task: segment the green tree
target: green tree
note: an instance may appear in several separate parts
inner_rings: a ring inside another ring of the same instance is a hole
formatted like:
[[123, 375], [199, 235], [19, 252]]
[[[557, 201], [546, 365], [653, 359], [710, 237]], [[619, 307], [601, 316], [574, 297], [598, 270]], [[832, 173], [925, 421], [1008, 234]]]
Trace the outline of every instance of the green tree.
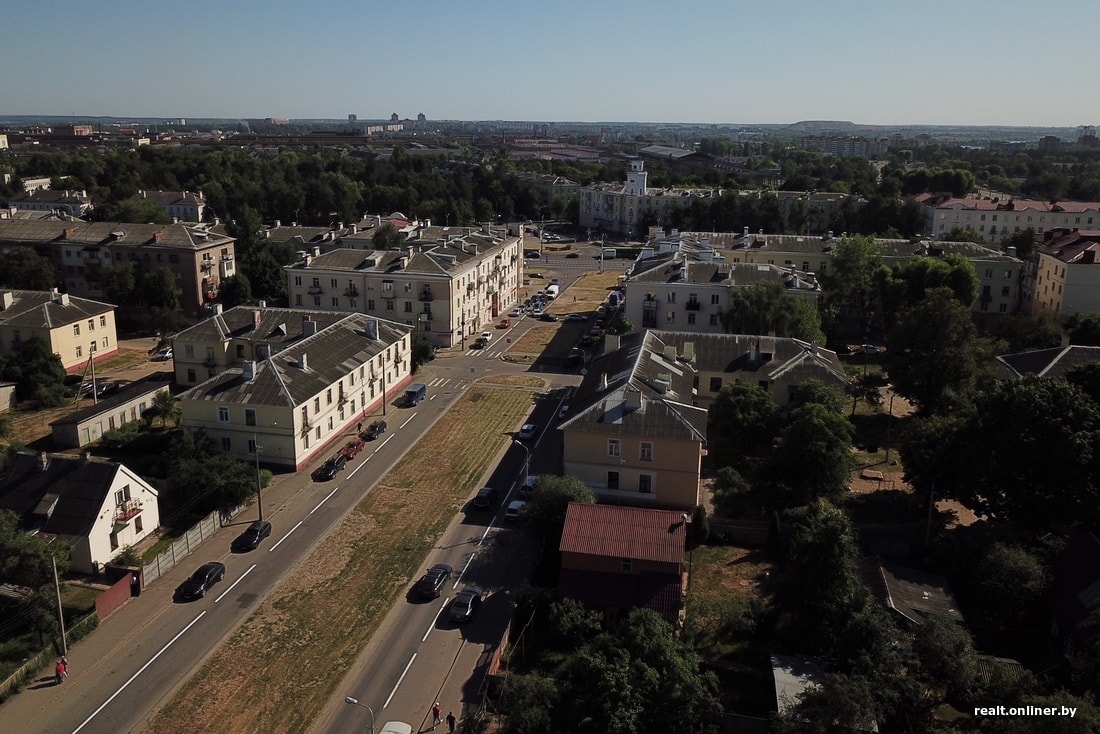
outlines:
[[810, 403], [791, 411], [789, 424], [779, 435], [769, 463], [769, 478], [778, 487], [777, 504], [785, 507], [804, 505], [820, 497], [837, 499], [846, 493], [854, 460], [851, 453], [854, 428], [845, 416], [820, 404]]
[[554, 711], [560, 704], [560, 695], [557, 682], [554, 678], [534, 673], [513, 673], [507, 676], [507, 684], [502, 696], [502, 711], [507, 717], [509, 730], [522, 734], [551, 734], [556, 730], [552, 725]]
[[721, 449], [735, 459], [756, 453], [770, 446], [778, 430], [779, 418], [779, 409], [769, 393], [760, 387], [739, 380], [724, 385], [715, 398], [708, 412], [708, 440], [717, 441]]
[[55, 269], [49, 259], [37, 255], [34, 250], [28, 247], [16, 247], [0, 253], [0, 284], [10, 288], [43, 291], [49, 291], [57, 282], [57, 275]]
[[234, 254], [242, 261], [262, 251], [265, 247], [264, 226], [259, 213], [249, 205], [243, 205], [226, 224], [226, 232], [237, 241], [234, 244]]
[[248, 278], [252, 297], [266, 300], [269, 305], [285, 304], [287, 300], [287, 283], [286, 274], [282, 267], [268, 248], [262, 248], [243, 258], [241, 275]]
[[1036, 258], [1037, 242], [1036, 231], [1030, 227], [1019, 232], [1015, 232], [1004, 239], [1002, 245], [1005, 252], [1011, 252], [1010, 248], [1015, 248], [1015, 256], [1026, 262], [1032, 261]]
[[534, 493], [524, 509], [522, 518], [523, 522], [546, 541], [555, 542], [559, 541], [564, 525], [566, 512], [569, 502], [595, 503], [596, 498], [592, 490], [576, 477], [561, 477], [544, 475], [540, 478], [538, 491]]
[[1082, 312], [1076, 312], [1069, 317], [1065, 324], [1065, 329], [1070, 338], [1071, 344], [1085, 346], [1100, 346], [1100, 313]]
[[970, 242], [982, 245], [987, 245], [985, 238], [971, 227], [955, 227], [938, 238], [945, 242]]
[[713, 502], [723, 515], [733, 516], [738, 514], [742, 511], [745, 501], [751, 492], [751, 486], [737, 470], [730, 466], [719, 468], [716, 474], [713, 491]]
[[179, 402], [170, 392], [166, 390], [158, 393], [153, 398], [150, 410], [151, 414], [161, 419], [162, 426], [166, 427], [170, 419], [177, 427], [183, 410]]
[[54, 547], [44, 542], [40, 536], [23, 531], [19, 526], [19, 517], [9, 510], [0, 510], [0, 580], [36, 589], [53, 585], [53, 561], [56, 557], [59, 575], [68, 569], [70, 558], [63, 545]]
[[858, 319], [862, 333], [868, 333], [873, 319], [879, 308], [879, 301], [877, 281], [882, 264], [881, 252], [873, 237], [859, 235], [841, 239], [831, 257], [830, 272], [821, 276], [828, 300], [835, 300], [842, 310]]
[[105, 268], [103, 272], [102, 286], [107, 297], [111, 303], [121, 307], [133, 305], [135, 300], [136, 280], [133, 265], [129, 262], [121, 262]]
[[118, 201], [109, 201], [97, 206], [92, 212], [91, 217], [92, 221], [111, 222], [127, 222], [145, 224], [157, 224], [166, 225], [171, 223], [171, 217], [165, 211], [146, 199], [137, 198]]
[[825, 339], [821, 327], [820, 317], [815, 307], [803, 297], [790, 294], [781, 283], [767, 282], [752, 285], [734, 292], [729, 309], [720, 314], [724, 330], [728, 333], [765, 335], [773, 333], [777, 336], [794, 338], [809, 342], [824, 343]]
[[797, 408], [807, 404], [818, 404], [833, 412], [840, 413], [844, 411], [845, 405], [844, 397], [840, 391], [818, 379], [812, 377], [796, 387], [791, 398], [791, 407]]
[[219, 290], [219, 295], [223, 305], [227, 308], [248, 304], [252, 302], [252, 295], [250, 283], [247, 276], [242, 273], [222, 280]]
[[777, 720], [776, 731], [780, 734], [832, 734], [837, 732], [876, 731], [880, 721], [885, 713], [879, 702], [877, 693], [881, 687], [881, 682], [870, 680], [863, 676], [830, 673], [823, 676], [819, 684], [809, 688], [799, 695], [796, 705]]
[[16, 396], [21, 400], [35, 400], [44, 407], [55, 407], [63, 403], [63, 383], [65, 371], [60, 359], [43, 339], [37, 336], [32, 336], [16, 344], [7, 357], [0, 358], [0, 376], [5, 380], [16, 383]]
[[143, 304], [147, 307], [161, 309], [167, 311], [176, 311], [180, 306], [180, 298], [182, 290], [177, 283], [174, 273], [168, 267], [161, 267], [146, 272], [141, 281], [141, 295]]
[[406, 235], [400, 231], [391, 223], [387, 222], [376, 229], [372, 239], [372, 243], [375, 248], [382, 250], [393, 250], [400, 249], [406, 242]]
[[955, 700], [964, 700], [970, 693], [976, 682], [978, 673], [978, 658], [969, 632], [961, 625], [949, 618], [933, 615], [922, 620], [913, 637], [913, 650], [919, 662], [919, 674], [927, 680], [944, 686], [949, 697]]

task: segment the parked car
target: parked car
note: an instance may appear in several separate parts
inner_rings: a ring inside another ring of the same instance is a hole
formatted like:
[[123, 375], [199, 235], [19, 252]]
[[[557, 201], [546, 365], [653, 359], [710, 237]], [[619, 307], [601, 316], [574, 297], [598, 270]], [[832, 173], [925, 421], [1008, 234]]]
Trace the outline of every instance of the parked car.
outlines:
[[571, 313], [567, 316], [565, 320], [569, 322], [587, 322], [588, 317], [584, 314], [578, 312], [576, 313]]
[[538, 477], [536, 476], [527, 476], [519, 487], [518, 490], [518, 496], [522, 498], [529, 498], [533, 493]]
[[450, 565], [444, 564], [436, 564], [418, 581], [415, 588], [418, 594], [424, 597], [431, 598], [438, 598], [444, 585], [447, 583], [453, 574], [453, 569]]
[[568, 259], [572, 259], [579, 258], [579, 253], [575, 252], [570, 252], [564, 256]]
[[362, 450], [365, 445], [365, 441], [361, 438], [358, 437], [347, 443], [341, 454], [343, 456], [348, 460], [354, 459]]
[[365, 440], [368, 441], [376, 440], [379, 436], [387, 430], [387, 423], [383, 419], [372, 423], [368, 428], [364, 436]]
[[97, 397], [102, 398], [109, 396], [119, 391], [120, 387], [120, 384], [116, 382], [106, 382], [98, 385], [97, 390]]
[[479, 337], [487, 343], [491, 342], [493, 335], [490, 331], [483, 331]]
[[330, 480], [334, 479], [336, 475], [346, 467], [347, 461], [347, 457], [341, 453], [329, 459], [317, 472], [317, 477], [322, 480]]
[[512, 324], [510, 318], [503, 318], [498, 325], [498, 328], [505, 329], [510, 328]]
[[533, 438], [538, 434], [539, 426], [533, 423], [528, 423], [523, 425], [518, 433], [518, 438], [522, 440], [528, 440]]
[[510, 317], [515, 318], [521, 317], [523, 314], [523, 310], [520, 306], [512, 310], [509, 314]]
[[94, 390], [94, 385], [90, 382], [83, 382], [68, 389], [64, 394], [68, 397], [83, 397], [90, 396]]
[[552, 278], [549, 282], [550, 285], [560, 285], [560, 279], [558, 278]]
[[864, 354], [872, 355], [876, 355], [880, 353], [880, 349], [876, 346], [871, 344], [863, 344], [860, 348], [860, 352]]
[[526, 275], [531, 278], [537, 278], [539, 279], [543, 278], [543, 274], [536, 272], [530, 272]]
[[270, 522], [266, 521], [255, 521], [240, 535], [232, 542], [231, 547], [232, 551], [240, 553], [254, 550], [264, 538], [268, 537], [271, 533], [272, 527]]
[[552, 313], [547, 312], [543, 312], [540, 317], [542, 321], [551, 322], [556, 322], [559, 320], [558, 316]]
[[563, 404], [560, 409], [558, 415], [558, 419], [564, 419], [569, 412], [570, 408], [570, 404]]
[[516, 500], [509, 503], [504, 515], [504, 520], [513, 522], [517, 520], [526, 504], [526, 502], [521, 500]]
[[461, 624], [471, 620], [479, 607], [484, 598], [484, 591], [478, 586], [468, 586], [457, 595], [450, 605], [449, 616], [452, 622]]
[[539, 306], [535, 306], [532, 311], [532, 317], [536, 318], [540, 318], [543, 314], [543, 309]]
[[203, 565], [188, 579], [176, 589], [176, 597], [185, 600], [203, 598], [213, 585], [224, 578], [226, 569], [225, 565], [219, 562], [212, 562]]
[[524, 256], [527, 259], [541, 259], [541, 254], [537, 251], [525, 251]]
[[492, 487], [484, 487], [479, 489], [475, 497], [472, 502], [472, 507], [479, 510], [491, 510], [496, 504], [498, 493], [496, 489]]
[[173, 355], [173, 351], [172, 348], [164, 348], [159, 351], [152, 359], [152, 361], [166, 361], [172, 359]]

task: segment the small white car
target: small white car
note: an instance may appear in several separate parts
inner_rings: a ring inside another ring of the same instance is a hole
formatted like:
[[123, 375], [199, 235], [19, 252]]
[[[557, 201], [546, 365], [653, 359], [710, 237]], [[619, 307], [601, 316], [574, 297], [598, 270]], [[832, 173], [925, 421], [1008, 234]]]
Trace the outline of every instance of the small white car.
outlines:
[[518, 433], [518, 438], [521, 440], [528, 440], [534, 438], [537, 434], [539, 430], [538, 424], [528, 423], [523, 425]]
[[523, 509], [527, 503], [521, 500], [515, 500], [509, 504], [504, 514], [505, 521], [513, 522], [518, 519]]
[[518, 307], [512, 310], [509, 314], [510, 317], [515, 318], [523, 316], [524, 310]]
[[491, 332], [487, 331], [483, 331], [479, 337], [487, 343], [491, 342], [493, 336]]

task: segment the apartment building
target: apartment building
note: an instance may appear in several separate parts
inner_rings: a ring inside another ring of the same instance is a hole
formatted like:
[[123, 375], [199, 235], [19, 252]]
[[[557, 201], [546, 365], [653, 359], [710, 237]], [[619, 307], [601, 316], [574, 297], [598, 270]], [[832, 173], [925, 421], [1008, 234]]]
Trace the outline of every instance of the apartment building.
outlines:
[[1055, 228], [1037, 236], [1038, 261], [1033, 264], [1034, 277], [1028, 281], [1024, 298], [1024, 310], [1033, 315], [1048, 315], [1061, 319], [1077, 313], [1100, 313], [1100, 229], [1086, 230]]
[[206, 201], [202, 192], [176, 191], [148, 191], [142, 190], [132, 198], [138, 200], [146, 200], [165, 212], [176, 221], [191, 222], [201, 222], [205, 211]]
[[113, 358], [119, 353], [115, 322], [115, 306], [58, 292], [15, 290], [0, 290], [0, 355], [9, 354], [24, 341], [33, 337], [41, 338], [59, 358], [67, 372], [81, 373], [87, 366], [90, 359], [97, 363]]
[[61, 213], [76, 217], [81, 217], [88, 213], [93, 207], [91, 198], [84, 190], [54, 190], [43, 188], [18, 194], [10, 198], [7, 203], [7, 207], [14, 212], [40, 212]]
[[1008, 236], [1030, 228], [1040, 235], [1053, 229], [1087, 229], [1100, 228], [1100, 202], [1047, 201], [1018, 199], [987, 199], [959, 198], [944, 194], [923, 193], [914, 198], [921, 205], [927, 237], [941, 238], [954, 228], [970, 228], [980, 235], [991, 245], [998, 245]]

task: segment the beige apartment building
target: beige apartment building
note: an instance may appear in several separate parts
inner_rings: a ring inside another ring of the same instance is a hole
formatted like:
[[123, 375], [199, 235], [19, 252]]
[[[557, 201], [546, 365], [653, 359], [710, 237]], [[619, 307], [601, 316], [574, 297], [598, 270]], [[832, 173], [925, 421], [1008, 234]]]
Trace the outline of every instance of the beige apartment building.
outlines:
[[59, 358], [67, 372], [80, 373], [88, 367], [90, 359], [97, 363], [116, 357], [119, 351], [115, 323], [115, 306], [55, 291], [0, 290], [0, 355], [9, 354], [23, 341], [37, 336], [42, 339]]
[[522, 280], [523, 261], [520, 238], [497, 228], [470, 229], [429, 227], [418, 230], [401, 250], [365, 250], [338, 248], [325, 252], [320, 246], [301, 252], [299, 261], [286, 267], [290, 305], [294, 308], [361, 313], [401, 323], [415, 330], [439, 347], [454, 347], [477, 335], [483, 326], [492, 322], [516, 304]]
[[1087, 229], [1100, 228], [1100, 202], [1049, 201], [1018, 199], [986, 199], [960, 198], [945, 194], [924, 193], [914, 198], [921, 205], [927, 237], [941, 238], [954, 228], [970, 228], [980, 235], [991, 245], [997, 245], [1012, 234], [1031, 228], [1039, 235], [1056, 228], [1074, 229]]
[[1024, 297], [1026, 311], [1033, 315], [1049, 315], [1061, 320], [1077, 313], [1100, 313], [1100, 229], [1086, 230], [1056, 228], [1037, 236], [1038, 261], [1033, 266], [1033, 282], [1028, 283]]
[[197, 193], [186, 191], [148, 191], [142, 190], [133, 198], [148, 201], [177, 221], [192, 222], [202, 222], [206, 204], [205, 197], [201, 191]]

